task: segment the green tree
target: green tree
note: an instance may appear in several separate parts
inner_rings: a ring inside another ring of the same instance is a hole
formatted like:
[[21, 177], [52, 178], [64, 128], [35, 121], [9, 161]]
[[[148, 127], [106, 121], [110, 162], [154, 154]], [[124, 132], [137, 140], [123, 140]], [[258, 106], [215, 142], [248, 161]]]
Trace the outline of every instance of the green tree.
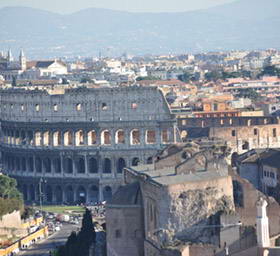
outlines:
[[222, 72], [218, 71], [219, 70], [216, 70], [208, 72], [205, 74], [205, 79], [208, 81], [216, 81], [220, 79], [224, 79], [223, 78]]
[[151, 76], [147, 76], [143, 77], [138, 77], [137, 76], [136, 81], [149, 80], [161, 80], [157, 77]]
[[260, 96], [254, 89], [250, 88], [247, 88], [242, 90], [238, 93], [237, 97], [244, 98], [249, 98], [253, 100], [259, 99], [260, 97]]

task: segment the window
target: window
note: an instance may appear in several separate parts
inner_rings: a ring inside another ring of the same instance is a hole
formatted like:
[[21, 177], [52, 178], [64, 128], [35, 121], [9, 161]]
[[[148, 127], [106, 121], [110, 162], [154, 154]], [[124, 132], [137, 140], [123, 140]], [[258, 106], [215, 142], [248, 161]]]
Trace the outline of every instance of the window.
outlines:
[[81, 107], [81, 103], [77, 103], [79, 104], [76, 104], [76, 109], [77, 111], [81, 111], [82, 105]]
[[104, 110], [108, 110], [108, 107], [106, 103], [102, 103], [101, 107], [103, 111]]
[[57, 112], [58, 110], [58, 106], [59, 105], [55, 104], [53, 106], [54, 111]]
[[232, 130], [232, 136], [235, 137], [236, 135], [236, 131], [234, 130]]
[[256, 127], [254, 130], [254, 134], [255, 136], [258, 135], [258, 129]]
[[40, 105], [38, 104], [36, 104], [35, 107], [36, 112], [39, 112], [40, 110]]
[[24, 111], [25, 109], [24, 105], [22, 103], [21, 107], [21, 111]]
[[134, 102], [134, 103], [131, 104], [131, 108], [133, 109], [137, 109], [138, 108], [138, 104]]
[[155, 144], [156, 142], [156, 132], [152, 130], [147, 130], [146, 133], [146, 143], [149, 144]]
[[117, 229], [115, 232], [115, 237], [117, 238], [121, 238], [121, 230]]
[[274, 138], [277, 137], [277, 132], [276, 128], [273, 128], [273, 136]]
[[12, 104], [10, 104], [11, 109], [13, 109], [14, 105]]

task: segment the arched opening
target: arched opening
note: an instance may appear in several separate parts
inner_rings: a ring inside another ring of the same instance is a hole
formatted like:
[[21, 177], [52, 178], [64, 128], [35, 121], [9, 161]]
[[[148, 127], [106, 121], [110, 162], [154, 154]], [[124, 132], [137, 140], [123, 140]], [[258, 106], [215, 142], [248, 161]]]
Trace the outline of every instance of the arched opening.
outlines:
[[67, 131], [65, 132], [64, 133], [64, 144], [65, 146], [69, 146], [73, 144], [72, 131]]
[[102, 131], [101, 136], [101, 144], [104, 145], [110, 145], [111, 143], [111, 136], [110, 131], [106, 130], [104, 131]]
[[35, 146], [41, 146], [41, 132], [40, 131], [36, 131], [35, 134]]
[[248, 141], [244, 141], [242, 145], [242, 150], [249, 150], [249, 145]]
[[75, 142], [76, 146], [80, 146], [84, 145], [84, 132], [82, 130], [78, 130], [80, 131], [75, 132]]
[[115, 143], [118, 144], [125, 144], [125, 135], [124, 130], [118, 130], [115, 135]]
[[42, 161], [40, 157], [36, 157], [35, 160], [35, 165], [36, 171], [37, 173], [41, 173], [42, 171]]
[[117, 171], [118, 173], [122, 173], [123, 172], [123, 168], [126, 167], [126, 163], [124, 159], [123, 158], [119, 158], [117, 164]]
[[147, 160], [147, 164], [152, 164], [153, 162], [153, 157], [149, 157]]
[[22, 194], [23, 192], [23, 196], [25, 201], [28, 200], [28, 189], [26, 184], [24, 184], [22, 188], [23, 189]]
[[27, 143], [28, 145], [32, 145], [34, 140], [33, 136], [33, 132], [32, 131], [28, 131], [27, 134]]
[[73, 172], [73, 162], [71, 158], [66, 158], [64, 161], [64, 172], [70, 174], [74, 173]]
[[156, 142], [156, 134], [154, 130], [147, 130], [146, 133], [146, 143], [149, 144], [155, 144]]
[[55, 160], [54, 158], [54, 172], [57, 173], [61, 173], [61, 162], [60, 158], [56, 158]]
[[45, 146], [49, 146], [50, 144], [50, 135], [49, 131], [45, 131], [43, 134], [43, 145]]
[[76, 162], [76, 166], [78, 174], [79, 173], [85, 173], [85, 162], [84, 158], [80, 157], [82, 158], [79, 158]]
[[94, 203], [99, 201], [99, 191], [98, 187], [93, 185], [90, 189], [89, 199], [90, 203]]
[[59, 131], [55, 131], [53, 134], [53, 146], [60, 146], [61, 144], [61, 132]]
[[20, 134], [18, 130], [15, 132], [15, 144], [18, 145], [20, 144]]
[[26, 140], [26, 132], [25, 131], [21, 131], [21, 143], [22, 145], [26, 145], [27, 141]]
[[97, 139], [96, 132], [93, 130], [92, 130], [88, 132], [88, 145], [96, 145], [97, 143]]
[[104, 172], [102, 173], [111, 173], [111, 160], [107, 158], [105, 158], [104, 161]]
[[132, 166], [138, 166], [140, 162], [139, 158], [135, 157], [137, 158], [133, 158], [132, 161]]
[[98, 161], [93, 157], [89, 159], [89, 172], [92, 173], [98, 173]]
[[52, 188], [49, 184], [46, 188], [46, 200], [49, 204], [50, 203], [53, 201], [53, 197]]
[[74, 202], [74, 192], [72, 186], [68, 186], [66, 189], [65, 194], [66, 192], [66, 202], [70, 204], [73, 204]]
[[167, 130], [163, 130], [162, 133], [161, 140], [162, 138], [162, 143], [165, 144], [169, 143], [169, 131]]
[[43, 161], [44, 171], [47, 173], [51, 173], [51, 162], [49, 158], [45, 158]]
[[20, 158], [19, 157], [15, 157], [15, 167], [16, 171], [20, 171]]
[[25, 172], [27, 168], [26, 164], [26, 160], [24, 156], [21, 161], [22, 171]]
[[234, 180], [233, 183], [233, 193], [235, 206], [240, 207], [244, 207], [244, 199], [243, 188], [239, 181]]
[[30, 201], [35, 201], [35, 189], [33, 184], [31, 184], [30, 187]]
[[79, 204], [83, 203], [81, 204], [85, 204], [87, 199], [86, 191], [84, 187], [82, 186], [80, 186], [77, 191], [77, 201]]
[[187, 136], [188, 134], [186, 130], [183, 130], [181, 133], [181, 138], [184, 142], [187, 138]]
[[110, 186], [106, 186], [105, 188], [104, 186], [103, 193], [103, 197], [105, 201], [111, 200], [112, 196], [112, 190]]
[[33, 157], [29, 157], [28, 160], [28, 164], [29, 172], [34, 172], [34, 162]]
[[55, 189], [55, 199], [56, 203], [62, 203], [63, 201], [63, 195], [62, 190], [60, 186], [57, 186]]
[[140, 131], [137, 129], [135, 129], [131, 131], [130, 141], [131, 145], [136, 145], [140, 144]]

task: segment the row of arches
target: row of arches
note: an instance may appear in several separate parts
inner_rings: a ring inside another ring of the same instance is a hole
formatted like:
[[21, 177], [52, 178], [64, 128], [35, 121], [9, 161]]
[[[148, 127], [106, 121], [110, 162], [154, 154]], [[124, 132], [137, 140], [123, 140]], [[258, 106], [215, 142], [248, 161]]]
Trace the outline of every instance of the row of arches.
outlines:
[[[93, 203], [105, 200], [106, 201], [111, 199], [113, 194], [111, 186], [98, 187], [97, 185], [93, 185], [87, 188], [86, 186], [81, 185], [77, 187], [70, 185], [64, 187], [60, 185], [50, 185], [46, 184], [41, 188], [42, 194], [42, 198], [43, 202], [60, 204], [65, 203], [71, 204], [82, 203]], [[29, 184], [24, 184], [19, 187], [23, 195], [25, 201], [32, 202], [40, 201], [39, 185]]]
[[[121, 174], [124, 168], [128, 166], [136, 166], [140, 164], [140, 160], [137, 156], [131, 159], [127, 159], [120, 157], [115, 160], [105, 157], [103, 159], [91, 156], [80, 156], [72, 158], [73, 157], [57, 157], [53, 158], [37, 156], [29, 156], [25, 157], [15, 156], [12, 154], [2, 154], [3, 160], [4, 169], [8, 170], [8, 173], [13, 171], [20, 172], [24, 172], [49, 173], [58, 174], [62, 173], [71, 174], [76, 173], [83, 174], [87, 173], [94, 174], [102, 173], [106, 174], [110, 174], [114, 172]], [[146, 161], [147, 164], [151, 164], [154, 158], [150, 157]]]
[[3, 128], [3, 137], [4, 143], [16, 145], [48, 146], [84, 146], [105, 145], [126, 144], [135, 145], [139, 145], [143, 143], [148, 144], [154, 144], [158, 143], [167, 144], [172, 141], [171, 132], [167, 129], [161, 130], [161, 134], [157, 139], [157, 133], [154, 129], [149, 130], [145, 130], [133, 129], [129, 131], [122, 129], [113, 132], [109, 130], [102, 130], [99, 135], [95, 130], [86, 131], [81, 129], [76, 131], [70, 130], [60, 131], [33, 131], [17, 130], [7, 129]]

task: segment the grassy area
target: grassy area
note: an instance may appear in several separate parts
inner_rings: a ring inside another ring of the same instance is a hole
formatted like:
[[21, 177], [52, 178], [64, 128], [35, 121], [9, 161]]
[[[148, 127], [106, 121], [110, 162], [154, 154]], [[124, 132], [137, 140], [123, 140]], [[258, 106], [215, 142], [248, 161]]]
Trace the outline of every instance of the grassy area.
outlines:
[[[43, 211], [45, 211], [55, 213], [73, 214], [83, 214], [85, 210], [84, 209], [83, 207], [77, 206], [43, 206]], [[36, 209], [40, 210], [39, 208]]]

